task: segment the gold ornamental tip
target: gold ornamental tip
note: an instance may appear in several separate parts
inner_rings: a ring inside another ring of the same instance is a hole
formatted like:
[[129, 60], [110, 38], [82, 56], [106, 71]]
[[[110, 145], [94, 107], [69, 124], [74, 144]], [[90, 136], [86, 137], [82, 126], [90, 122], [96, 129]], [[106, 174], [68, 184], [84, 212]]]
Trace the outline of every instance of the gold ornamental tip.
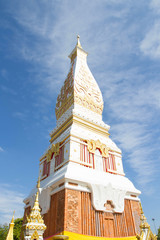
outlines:
[[14, 210], [12, 218], [11, 223], [14, 223], [14, 220], [15, 210]]
[[80, 41], [80, 37], [81, 36], [77, 35], [77, 46], [81, 48], [82, 48]]
[[40, 175], [38, 178], [37, 185], [37, 189], [41, 188], [40, 187]]
[[140, 204], [141, 214], [144, 214], [142, 207], [141, 201]]
[[7, 235], [6, 240], [13, 240], [13, 235], [14, 221], [14, 216], [15, 212], [14, 210], [11, 222], [9, 226], [9, 230]]

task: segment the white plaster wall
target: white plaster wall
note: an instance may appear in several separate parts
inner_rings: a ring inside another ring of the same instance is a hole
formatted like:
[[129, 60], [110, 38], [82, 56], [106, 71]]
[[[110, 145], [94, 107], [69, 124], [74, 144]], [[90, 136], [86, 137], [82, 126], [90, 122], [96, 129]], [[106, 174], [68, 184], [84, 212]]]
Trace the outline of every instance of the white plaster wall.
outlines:
[[50, 169], [50, 174], [53, 174], [55, 165], [55, 157], [53, 156], [52, 160], [51, 158]]
[[[65, 142], [64, 149], [64, 162], [67, 162], [69, 160], [70, 150], [70, 144], [68, 141], [66, 144]], [[68, 140], [68, 139], [67, 138], [67, 140]]]
[[76, 142], [73, 140], [70, 142], [70, 158], [69, 159], [73, 161], [79, 162], [80, 160], [80, 143]]
[[71, 134], [75, 135], [80, 138], [84, 139], [88, 139], [99, 140], [104, 144], [106, 144], [107, 147], [111, 148], [111, 149], [116, 151], [121, 152], [121, 151], [111, 139], [107, 136], [107, 132], [106, 131], [106, 136], [105, 136], [101, 134], [95, 130], [90, 129], [86, 126], [82, 126], [77, 124], [78, 123], [73, 123], [72, 126], [71, 130]]
[[115, 160], [117, 172], [120, 174], [124, 174], [124, 172], [122, 162], [121, 156], [116, 156], [115, 154]]

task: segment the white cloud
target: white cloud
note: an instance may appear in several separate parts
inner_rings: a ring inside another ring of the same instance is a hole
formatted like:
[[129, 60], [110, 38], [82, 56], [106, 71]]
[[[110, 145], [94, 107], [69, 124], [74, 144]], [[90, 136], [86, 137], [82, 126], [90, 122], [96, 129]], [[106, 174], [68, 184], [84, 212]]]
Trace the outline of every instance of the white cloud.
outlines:
[[0, 88], [3, 92], [9, 95], [12, 94], [14, 96], [17, 94], [16, 91], [15, 91], [12, 89], [3, 85], [1, 85]]
[[154, 25], [147, 33], [141, 43], [140, 46], [141, 51], [146, 55], [152, 58], [160, 58], [160, 17], [154, 24]]
[[[154, 122], [158, 117], [160, 113], [160, 83], [154, 79], [146, 81], [144, 80], [145, 75], [140, 74], [138, 69], [127, 69], [129, 70], [117, 73], [108, 73], [109, 81], [108, 83], [104, 82], [108, 87], [102, 86], [104, 99], [106, 116], [111, 115], [110, 119], [112, 122], [114, 118], [113, 125], [111, 121], [111, 128], [112, 136], [121, 148], [127, 152], [122, 162], [128, 162], [131, 167], [136, 173], [136, 180], [139, 184], [147, 186], [149, 182], [151, 182], [156, 178], [158, 159], [153, 157], [157, 149], [157, 145], [155, 141], [153, 141], [154, 138], [152, 130]], [[137, 78], [139, 84], [135, 85], [137, 82]], [[109, 110], [110, 114], [107, 114]], [[156, 133], [155, 129], [154, 131], [155, 135]], [[122, 154], [123, 157], [123, 151]]]
[[148, 25], [147, 31], [143, 39], [140, 44], [140, 49], [143, 53], [145, 55], [150, 57], [154, 59], [159, 59], [160, 57], [160, 1], [158, 0], [152, 0], [150, 3], [150, 8], [152, 11], [152, 15], [149, 17], [152, 18], [152, 19]]
[[13, 116], [21, 120], [26, 120], [27, 116], [27, 112], [15, 112], [14, 111]]
[[4, 150], [1, 146], [0, 148], [0, 152], [4, 152]]
[[[15, 218], [23, 217], [24, 208], [23, 210], [24, 203], [23, 205], [24, 194], [23, 194], [17, 190], [15, 191], [13, 190], [13, 186], [6, 184], [0, 184], [0, 224], [9, 223], [11, 220], [13, 213], [14, 209], [15, 211]], [[18, 190], [18, 187], [17, 188]]]
[[[105, 106], [104, 115], [109, 111], [110, 119], [114, 122], [111, 126], [115, 139], [120, 142], [120, 147], [130, 153], [128, 160], [131, 166], [138, 175], [138, 180], [145, 184], [152, 180], [151, 177], [155, 171], [155, 165], [148, 171], [152, 158], [152, 153], [155, 149], [155, 142], [150, 146], [150, 140], [153, 136], [148, 130], [153, 117], [155, 118], [160, 106], [160, 84], [155, 78], [151, 79], [146, 69], [136, 61], [139, 54], [139, 47], [144, 54], [154, 58], [159, 58], [160, 54], [160, 25], [158, 19], [151, 29], [147, 28], [147, 33], [142, 41], [143, 35], [146, 30], [145, 25], [146, 25], [145, 18], [139, 20], [137, 17], [141, 12], [141, 7], [145, 8], [149, 4], [144, 1], [137, 1], [135, 6], [135, 3], [131, 1], [114, 1], [96, 1], [62, 1], [63, 4], [58, 1], [50, 2], [47, 4], [43, 1], [28, 1], [24, 4], [20, 1], [18, 1], [17, 7], [10, 5], [10, 13], [20, 26], [23, 27], [24, 33], [15, 31], [15, 35], [14, 50], [18, 56], [34, 65], [34, 69], [36, 77], [33, 79], [37, 84], [40, 94], [39, 101], [46, 105], [50, 105], [50, 100], [54, 98], [55, 102], [55, 92], [58, 92], [67, 74], [69, 62], [66, 58], [75, 45], [76, 41], [76, 35], [80, 33], [82, 46], [86, 50], [92, 54], [88, 56], [89, 65], [98, 83], [103, 91]], [[158, 4], [157, 1], [152, 1], [152, 9]], [[42, 104], [37, 102], [37, 107], [42, 108]], [[23, 117], [22, 113], [17, 113], [17, 117]], [[147, 165], [143, 166], [147, 157]], [[131, 15], [136, 12], [136, 16]], [[147, 144], [150, 148], [146, 148]]]
[[152, 10], [159, 14], [160, 12], [160, 1], [158, 0], [152, 0], [150, 3], [150, 8], [151, 6]]

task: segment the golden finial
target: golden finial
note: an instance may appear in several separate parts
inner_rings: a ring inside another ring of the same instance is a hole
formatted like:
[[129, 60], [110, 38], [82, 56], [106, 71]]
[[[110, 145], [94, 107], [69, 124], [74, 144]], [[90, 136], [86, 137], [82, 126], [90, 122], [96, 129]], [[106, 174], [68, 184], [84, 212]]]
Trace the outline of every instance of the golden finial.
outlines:
[[37, 185], [37, 189], [41, 188], [40, 187], [40, 175], [38, 178]]
[[[30, 213], [28, 217], [26, 214], [26, 229], [28, 228], [32, 229], [33, 224], [34, 226], [34, 222], [35, 223], [43, 224], [42, 229], [45, 230], [46, 228], [45, 224], [44, 223], [43, 219], [40, 213], [41, 211], [39, 204], [39, 194], [40, 182], [40, 178], [39, 176], [37, 183], [37, 190], [35, 199], [33, 208], [32, 208]], [[33, 229], [37, 229], [35, 228], [33, 228]]]
[[35, 200], [33, 209], [38, 209], [36, 210], [40, 211], [39, 204], [39, 195], [40, 181], [40, 176], [38, 177], [37, 186], [37, 191]]
[[77, 35], [77, 46], [81, 48], [82, 48], [80, 41], [80, 37], [81, 36]]
[[6, 240], [13, 240], [13, 235], [14, 221], [14, 216], [15, 212], [14, 210], [11, 222], [9, 226], [9, 230], [7, 235]]
[[12, 218], [11, 223], [14, 223], [14, 220], [15, 210], [14, 210]]
[[141, 214], [145, 213], [143, 211], [141, 201], [140, 204]]

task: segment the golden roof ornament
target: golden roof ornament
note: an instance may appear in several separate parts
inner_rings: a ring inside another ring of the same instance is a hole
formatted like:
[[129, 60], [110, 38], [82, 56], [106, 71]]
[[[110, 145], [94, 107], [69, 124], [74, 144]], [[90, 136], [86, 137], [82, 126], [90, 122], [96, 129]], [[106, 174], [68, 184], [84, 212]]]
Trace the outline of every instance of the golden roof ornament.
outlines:
[[140, 201], [140, 206], [141, 214], [140, 221], [141, 219], [140, 227], [141, 231], [139, 236], [137, 233], [137, 236], [136, 236], [138, 240], [157, 240], [157, 238], [156, 234], [153, 234], [150, 228], [150, 225], [148, 223], [143, 211], [141, 202]]
[[14, 210], [11, 222], [9, 226], [9, 230], [7, 235], [6, 240], [13, 240], [13, 235], [14, 221], [14, 216], [15, 212]]
[[41, 188], [40, 187], [40, 175], [38, 178], [37, 185], [37, 189]]
[[37, 191], [34, 204], [33, 208], [32, 208], [30, 213], [29, 216], [26, 216], [27, 221], [25, 225], [26, 230], [27, 229], [30, 229], [45, 230], [46, 228], [45, 224], [40, 212], [41, 212], [41, 210], [39, 204], [39, 194], [40, 182], [40, 178], [39, 176], [37, 183]]
[[81, 36], [77, 35], [77, 46], [81, 48], [82, 48], [80, 41], [80, 37]]

